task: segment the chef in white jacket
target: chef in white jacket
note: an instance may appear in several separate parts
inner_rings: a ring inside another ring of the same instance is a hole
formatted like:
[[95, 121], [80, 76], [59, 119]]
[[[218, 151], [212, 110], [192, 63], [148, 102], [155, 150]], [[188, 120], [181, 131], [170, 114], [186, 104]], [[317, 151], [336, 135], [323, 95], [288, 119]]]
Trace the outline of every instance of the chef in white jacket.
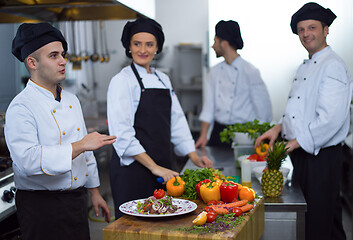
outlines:
[[110, 218], [110, 213], [106, 203], [98, 191], [99, 181], [96, 160], [92, 151], [115, 141], [115, 137], [103, 135], [96, 132], [87, 135], [86, 129], [79, 101], [74, 95], [63, 90], [59, 83], [65, 79], [65, 70], [66, 62], [63, 56], [67, 50], [67, 44], [61, 32], [47, 23], [31, 24], [24, 23], [19, 27], [12, 45], [12, 52], [16, 58], [23, 62], [30, 74], [30, 78], [24, 90], [13, 99], [6, 111], [5, 137], [13, 162], [15, 185], [17, 189], [16, 196], [17, 214], [23, 239], [76, 239], [86, 240], [90, 238], [88, 225], [87, 202], [85, 188], [89, 189], [93, 206], [98, 216], [100, 207], [107, 222]]
[[292, 32], [298, 36], [302, 44], [308, 53], [308, 59], [305, 59], [299, 67], [293, 80], [283, 117], [277, 125], [265, 133], [256, 140], [255, 147], [260, 145], [262, 141], [266, 139], [270, 140], [270, 146], [280, 136], [288, 141], [287, 147], [294, 167], [292, 181], [300, 186], [307, 204], [307, 211], [305, 215], [305, 239], [329, 239], [342, 240], [346, 238], [342, 223], [342, 209], [340, 197], [340, 186], [343, 157], [343, 150], [342, 145], [348, 133], [350, 121], [350, 106], [352, 95], [352, 78], [345, 63], [328, 44], [326, 40], [329, 32], [329, 27], [337, 17], [329, 8], [325, 8], [316, 3], [311, 2], [304, 5], [292, 16], [291, 25]]

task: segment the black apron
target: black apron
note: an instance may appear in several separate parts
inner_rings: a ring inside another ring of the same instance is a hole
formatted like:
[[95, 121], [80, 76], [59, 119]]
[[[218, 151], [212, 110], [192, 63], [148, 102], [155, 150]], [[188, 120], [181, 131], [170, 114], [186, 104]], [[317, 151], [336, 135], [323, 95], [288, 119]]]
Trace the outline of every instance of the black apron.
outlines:
[[[132, 62], [131, 67], [141, 88], [141, 95], [138, 107], [135, 115], [134, 128], [136, 133], [135, 137], [138, 139], [148, 155], [160, 166], [171, 169], [171, 165], [172, 152], [170, 124], [171, 120], [171, 98], [169, 89], [145, 89], [141, 79], [133, 63]], [[136, 160], [128, 166], [120, 166], [120, 159], [114, 150], [111, 162], [110, 173], [110, 180], [115, 209], [115, 215], [116, 219], [123, 215], [118, 209], [121, 204], [128, 201], [144, 198], [152, 196], [155, 189], [165, 188], [164, 185], [157, 182], [157, 176], [153, 175], [150, 170], [145, 167]], [[160, 81], [164, 84], [160, 79], [156, 73]]]
[[340, 198], [340, 185], [342, 168], [343, 154], [341, 143], [337, 145], [321, 149], [317, 156], [313, 155], [306, 152], [301, 148], [294, 150], [290, 155], [294, 170], [293, 171], [292, 182], [298, 184], [302, 191], [307, 204], [307, 211], [305, 215], [305, 231], [306, 239], [334, 240], [345, 240], [346, 238], [342, 223], [342, 208]]
[[220, 132], [222, 132], [224, 128], [228, 127], [227, 126], [219, 123], [215, 121], [213, 126], [213, 130], [212, 130], [210, 138], [207, 145], [209, 146], [218, 147], [222, 147], [231, 149], [231, 143], [221, 142], [220, 137]]

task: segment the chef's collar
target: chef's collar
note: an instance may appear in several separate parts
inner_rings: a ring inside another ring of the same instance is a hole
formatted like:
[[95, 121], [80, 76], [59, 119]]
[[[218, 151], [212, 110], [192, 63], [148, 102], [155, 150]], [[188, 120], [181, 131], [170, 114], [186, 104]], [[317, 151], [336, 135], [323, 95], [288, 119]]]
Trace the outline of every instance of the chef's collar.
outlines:
[[233, 67], [238, 68], [241, 60], [240, 61], [241, 57], [239, 54], [238, 57], [235, 58], [231, 64]]
[[[147, 74], [151, 74], [147, 72], [147, 69], [135, 63], [133, 63], [138, 71], [139, 72], [146, 73]], [[151, 67], [150, 67], [152, 74], [155, 72], [155, 68]]]
[[332, 47], [328, 46], [319, 51], [313, 54], [311, 59], [305, 59], [304, 62], [315, 61], [317, 61], [319, 59], [329, 51], [332, 49], [330, 48]]
[[[48, 98], [53, 99], [54, 97], [53, 93], [47, 89], [39, 85], [32, 80], [30, 78], [28, 82], [27, 81], [27, 86], [30, 86], [35, 88], [41, 92], [44, 96]], [[61, 101], [61, 99], [62, 87], [59, 85], [57, 85], [57, 97], [54, 99], [59, 102]]]

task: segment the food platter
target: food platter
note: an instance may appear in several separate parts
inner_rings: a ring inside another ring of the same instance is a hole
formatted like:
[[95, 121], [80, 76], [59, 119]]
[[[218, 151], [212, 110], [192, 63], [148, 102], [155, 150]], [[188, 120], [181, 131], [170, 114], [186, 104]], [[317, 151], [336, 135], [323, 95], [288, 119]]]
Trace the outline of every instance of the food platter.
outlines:
[[133, 200], [125, 203], [119, 206], [119, 210], [125, 214], [134, 216], [143, 217], [168, 217], [181, 215], [189, 213], [193, 211], [197, 208], [197, 204], [191, 201], [183, 199], [179, 199], [173, 198], [173, 204], [177, 206], [178, 208], [177, 212], [166, 214], [146, 214], [138, 213], [137, 210], [137, 206], [138, 202], [142, 202], [146, 199], [143, 199]]

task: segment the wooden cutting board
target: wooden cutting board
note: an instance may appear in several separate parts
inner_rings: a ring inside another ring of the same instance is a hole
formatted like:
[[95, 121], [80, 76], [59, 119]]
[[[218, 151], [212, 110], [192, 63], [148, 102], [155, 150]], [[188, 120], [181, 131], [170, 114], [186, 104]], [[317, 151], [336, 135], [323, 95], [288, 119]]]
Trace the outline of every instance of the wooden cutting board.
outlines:
[[179, 231], [168, 230], [180, 227], [188, 227], [193, 225], [192, 220], [205, 208], [205, 204], [199, 200], [194, 201], [198, 206], [197, 210], [187, 214], [178, 216], [155, 218], [137, 217], [125, 215], [103, 229], [103, 240], [164, 240], [203, 239], [217, 239], [222, 240], [226, 239], [249, 240], [259, 240], [264, 231], [264, 210], [263, 197], [258, 202], [258, 203], [242, 223], [232, 230], [224, 232], [204, 234], [197, 234]]

